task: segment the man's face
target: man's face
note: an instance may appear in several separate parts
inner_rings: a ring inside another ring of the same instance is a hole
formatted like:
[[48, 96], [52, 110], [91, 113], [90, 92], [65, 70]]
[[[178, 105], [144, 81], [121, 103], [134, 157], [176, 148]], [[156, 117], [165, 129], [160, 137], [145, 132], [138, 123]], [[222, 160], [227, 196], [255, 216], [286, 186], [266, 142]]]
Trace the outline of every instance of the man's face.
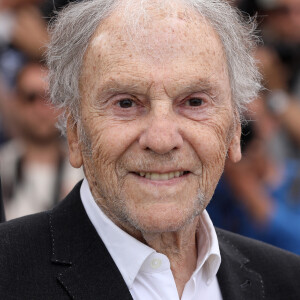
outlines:
[[40, 65], [36, 64], [28, 64], [21, 73], [17, 87], [17, 94], [14, 109], [18, 131], [22, 137], [35, 143], [48, 143], [59, 136], [59, 132], [55, 126], [57, 119], [58, 112], [47, 102], [47, 94], [48, 86], [45, 80], [45, 76], [47, 75], [47, 70]]
[[300, 4], [299, 0], [277, 0], [278, 7], [277, 7], [269, 13], [269, 16], [266, 21], [269, 25], [270, 29], [279, 35], [279, 37], [289, 42], [295, 43], [299, 43], [300, 39]]
[[80, 85], [82, 98], [81, 113], [81, 122], [82, 130], [69, 127], [68, 134], [71, 156], [71, 163], [75, 166], [80, 166], [83, 160], [85, 173], [95, 200], [109, 217], [120, 226], [130, 231], [135, 228], [145, 232], [154, 232], [177, 231], [201, 213], [210, 200], [223, 169], [227, 152], [233, 160], [239, 160], [239, 126], [234, 126], [234, 116], [226, 64], [221, 44], [214, 30], [203, 21], [187, 21], [179, 17], [154, 19], [135, 37], [128, 34], [120, 17], [116, 26], [115, 17], [111, 16], [105, 23], [100, 26], [91, 43], [85, 57]]

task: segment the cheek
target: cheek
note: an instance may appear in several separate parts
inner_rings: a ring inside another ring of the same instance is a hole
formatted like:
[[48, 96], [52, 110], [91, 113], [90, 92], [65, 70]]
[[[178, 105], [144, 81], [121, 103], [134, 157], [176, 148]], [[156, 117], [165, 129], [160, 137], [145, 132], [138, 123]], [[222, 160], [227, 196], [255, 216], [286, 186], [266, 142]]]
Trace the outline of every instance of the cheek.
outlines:
[[205, 124], [197, 124], [193, 130], [189, 130], [189, 135], [188, 139], [198, 156], [203, 166], [210, 165], [210, 164], [217, 165], [220, 163], [220, 160], [224, 160], [226, 156], [227, 150], [227, 143], [228, 129], [223, 124], [219, 124], [210, 122], [206, 122]]
[[223, 170], [227, 152], [227, 140], [228, 130], [229, 130], [225, 124], [216, 125], [216, 123], [208, 123], [208, 121], [205, 125], [201, 124], [198, 124], [198, 128], [190, 139], [192, 146], [198, 157], [201, 162], [201, 174], [199, 171], [199, 179], [201, 188], [205, 191], [205, 194], [211, 197], [216, 185], [218, 182]]
[[98, 160], [105, 167], [111, 164], [117, 164], [120, 159], [126, 151], [137, 139], [139, 132], [139, 126], [136, 126], [134, 121], [129, 123], [125, 122], [116, 121], [112, 120], [99, 118], [100, 119], [95, 120], [90, 127], [89, 135], [91, 138], [91, 144], [93, 151], [93, 156], [94, 160]]

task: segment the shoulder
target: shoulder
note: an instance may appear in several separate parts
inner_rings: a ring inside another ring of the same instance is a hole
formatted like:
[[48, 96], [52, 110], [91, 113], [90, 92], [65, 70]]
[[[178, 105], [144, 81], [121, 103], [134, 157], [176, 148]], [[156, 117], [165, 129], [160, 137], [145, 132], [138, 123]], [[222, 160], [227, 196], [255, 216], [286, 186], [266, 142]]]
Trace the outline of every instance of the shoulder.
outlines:
[[260, 241], [249, 238], [224, 230], [217, 228], [216, 231], [219, 239], [219, 243], [226, 247], [227, 249], [231, 248], [232, 251], [237, 251], [250, 259], [255, 260], [262, 260], [262, 262], [266, 262], [276, 260], [280, 258], [281, 261], [290, 261], [294, 263], [299, 264], [298, 267], [300, 266], [300, 256], [265, 243]]
[[[22, 256], [26, 254], [31, 255], [35, 255], [39, 247], [45, 247], [49, 242], [49, 218], [47, 212], [37, 214], [31, 215], [5, 222], [0, 224], [0, 241], [1, 239], [0, 248], [0, 264], [4, 262], [2, 261], [9, 256], [17, 255], [19, 252], [22, 253]], [[35, 249], [30, 246], [35, 244]]]
[[[16, 286], [24, 292], [31, 287], [38, 282], [44, 282], [47, 280], [43, 280], [44, 275], [48, 273], [50, 258], [49, 248], [51, 251], [51, 241], [49, 233], [49, 224], [47, 212], [45, 212], [20, 218], [5, 222], [0, 224], [0, 282], [0, 295], [6, 295], [10, 299], [7, 295], [13, 295], [17, 293]], [[44, 260], [46, 256], [48, 259]]]
[[5, 184], [11, 180], [15, 176], [16, 168], [17, 161], [19, 160], [23, 153], [23, 147], [21, 143], [17, 140], [11, 140], [6, 143], [0, 147], [0, 172], [2, 175], [3, 184]]
[[1, 163], [6, 163], [4, 162], [8, 161], [11, 163], [13, 162], [19, 157], [23, 154], [23, 146], [21, 142], [17, 140], [11, 140], [4, 144], [0, 147], [1, 161]]
[[300, 291], [300, 256], [259, 241], [252, 239], [220, 229], [216, 229], [218, 237], [222, 259], [221, 270], [227, 277], [231, 277], [230, 273], [243, 274], [238, 272], [244, 272], [248, 277], [250, 273], [256, 276], [260, 281], [266, 297], [266, 299], [283, 299], [282, 296], [286, 299], [299, 299]]
[[6, 222], [0, 225], [0, 291], [1, 299], [63, 299], [68, 298], [65, 292], [60, 286], [57, 277], [64, 269], [64, 265], [54, 265], [51, 260], [52, 250], [52, 244], [49, 221], [49, 216], [47, 212], [43, 212]]
[[79, 182], [64, 200], [51, 210], [14, 219], [0, 224], [0, 269], [3, 270], [3, 266], [7, 265], [9, 259], [25, 262], [32, 260], [37, 262], [39, 258], [44, 259], [46, 257], [50, 262], [51, 256], [51, 251], [53, 244], [53, 233], [52, 223], [54, 220], [57, 226], [56, 229], [60, 236], [65, 231], [69, 234], [73, 230], [78, 219], [84, 212], [81, 203], [79, 193], [81, 182]]

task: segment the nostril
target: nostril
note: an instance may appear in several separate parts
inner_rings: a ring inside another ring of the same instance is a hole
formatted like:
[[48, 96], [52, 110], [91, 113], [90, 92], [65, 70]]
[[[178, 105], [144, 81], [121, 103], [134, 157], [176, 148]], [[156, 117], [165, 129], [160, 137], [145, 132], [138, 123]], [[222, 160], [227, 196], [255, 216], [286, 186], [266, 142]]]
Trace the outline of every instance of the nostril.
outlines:
[[158, 154], [164, 154], [169, 152], [173, 150], [178, 150], [182, 147], [183, 143], [183, 138], [180, 132], [178, 122], [177, 122], [169, 117], [166, 119], [157, 116], [157, 117], [151, 119], [149, 123], [141, 133], [139, 139], [139, 144], [142, 149], [148, 151], [150, 150]]

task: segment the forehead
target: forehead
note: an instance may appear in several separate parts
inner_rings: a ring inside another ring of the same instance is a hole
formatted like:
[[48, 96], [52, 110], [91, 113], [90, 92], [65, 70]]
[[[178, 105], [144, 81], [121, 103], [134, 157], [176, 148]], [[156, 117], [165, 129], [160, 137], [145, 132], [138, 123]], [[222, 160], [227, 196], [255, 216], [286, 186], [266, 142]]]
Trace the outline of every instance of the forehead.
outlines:
[[146, 73], [153, 79], [159, 80], [161, 79], [174, 81], [174, 79], [188, 82], [191, 77], [197, 77], [197, 80], [206, 79], [214, 81], [228, 77], [226, 61], [222, 45], [216, 32], [204, 18], [194, 12], [187, 13], [183, 10], [178, 10], [166, 15], [163, 11], [159, 13], [150, 11], [146, 18], [141, 18], [133, 23], [129, 22], [120, 12], [116, 12], [101, 24], [94, 35], [86, 53], [82, 73], [84, 80], [110, 80], [134, 80], [138, 78], [142, 80]]

